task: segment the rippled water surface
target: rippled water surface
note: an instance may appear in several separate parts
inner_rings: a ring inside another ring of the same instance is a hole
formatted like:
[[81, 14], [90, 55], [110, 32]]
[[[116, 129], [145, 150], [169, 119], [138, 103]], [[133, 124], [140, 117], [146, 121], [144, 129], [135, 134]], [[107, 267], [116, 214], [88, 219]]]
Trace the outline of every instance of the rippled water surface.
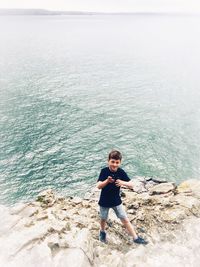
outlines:
[[36, 194], [42, 190], [50, 187], [66, 195], [83, 195], [95, 184], [100, 168], [106, 165], [107, 153], [114, 148], [119, 149], [124, 155], [123, 166], [131, 178], [136, 175], [161, 177], [179, 182], [187, 178], [200, 178], [200, 80], [199, 75], [200, 63], [200, 17], [185, 16], [140, 16], [36, 16], [0, 17], [0, 203], [8, 203], [35, 198]]

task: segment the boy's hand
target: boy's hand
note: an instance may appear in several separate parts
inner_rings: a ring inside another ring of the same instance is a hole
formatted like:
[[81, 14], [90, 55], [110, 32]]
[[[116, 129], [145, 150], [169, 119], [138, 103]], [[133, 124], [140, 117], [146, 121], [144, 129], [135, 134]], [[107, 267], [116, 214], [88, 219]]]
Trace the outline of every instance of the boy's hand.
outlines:
[[115, 183], [116, 186], [119, 187], [124, 185], [124, 181], [123, 181], [119, 179], [117, 179]]
[[110, 176], [109, 175], [107, 179], [108, 183], [113, 183], [115, 180]]

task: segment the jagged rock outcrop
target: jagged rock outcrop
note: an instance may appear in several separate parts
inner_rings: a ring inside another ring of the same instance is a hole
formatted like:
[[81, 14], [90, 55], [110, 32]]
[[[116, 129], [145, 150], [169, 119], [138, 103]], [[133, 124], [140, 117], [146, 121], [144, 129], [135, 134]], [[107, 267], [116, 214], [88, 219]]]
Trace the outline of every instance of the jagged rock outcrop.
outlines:
[[[18, 204], [11, 208], [0, 206], [1, 218], [0, 239], [1, 243], [0, 258], [0, 266], [4, 267], [21, 267], [26, 266], [43, 267], [64, 267], [115, 266], [121, 267], [128, 266], [138, 266], [136, 265], [131, 265], [131, 257], [135, 256], [139, 253], [145, 253], [145, 248], [132, 244], [132, 240], [123, 228], [120, 222], [111, 211], [108, 223], [108, 245], [98, 242], [99, 221], [97, 200], [95, 189], [90, 197], [89, 195], [84, 199], [77, 197], [68, 197], [58, 196], [51, 190], [46, 190], [37, 196], [36, 201]], [[149, 240], [148, 248], [162, 240], [166, 241], [176, 239], [174, 233], [181, 229], [183, 220], [200, 217], [200, 181], [194, 180], [188, 180], [177, 186], [173, 183], [146, 178], [141, 178], [136, 181], [135, 191], [129, 189], [123, 189], [123, 202], [129, 218], [136, 228], [137, 232]]]

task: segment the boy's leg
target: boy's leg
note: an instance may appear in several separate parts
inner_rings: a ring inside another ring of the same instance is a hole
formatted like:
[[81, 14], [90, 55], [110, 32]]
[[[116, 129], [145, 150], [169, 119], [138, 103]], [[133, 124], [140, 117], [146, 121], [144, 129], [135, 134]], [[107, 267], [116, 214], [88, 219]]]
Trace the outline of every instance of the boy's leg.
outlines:
[[106, 221], [107, 220], [101, 219], [100, 222], [100, 229], [101, 231], [105, 231]]
[[134, 240], [138, 238], [138, 237], [135, 231], [133, 226], [130, 222], [128, 218], [124, 218], [126, 219], [121, 219], [121, 221], [127, 230], [129, 234], [133, 237]]
[[135, 231], [133, 226], [129, 220], [123, 207], [122, 204], [121, 205], [114, 207], [113, 208], [113, 209], [115, 212], [118, 218], [120, 218], [121, 221], [129, 233], [133, 238], [133, 242], [138, 244], [142, 244], [144, 245], [148, 244], [148, 241], [146, 241], [142, 238], [137, 235]]
[[106, 236], [105, 229], [106, 223], [108, 216], [109, 208], [104, 207], [100, 206], [100, 228], [99, 239], [100, 241], [105, 243], [107, 242], [106, 240]]
[[135, 231], [133, 226], [130, 222], [122, 205], [121, 203], [121, 205], [114, 207], [113, 208], [113, 209], [115, 212], [117, 216], [121, 221], [127, 230], [129, 234], [134, 238], [132, 239], [137, 239], [138, 237]]
[[122, 222], [131, 236], [133, 237], [133, 242], [137, 244], [141, 244], [146, 245], [148, 244], [148, 241], [147, 241], [141, 237], [137, 235], [133, 227], [128, 218], [126, 219], [121, 219]]
[[100, 219], [101, 219], [100, 223], [102, 230], [106, 230], [105, 229], [106, 222], [108, 217], [109, 209], [108, 207], [104, 207], [100, 206]]

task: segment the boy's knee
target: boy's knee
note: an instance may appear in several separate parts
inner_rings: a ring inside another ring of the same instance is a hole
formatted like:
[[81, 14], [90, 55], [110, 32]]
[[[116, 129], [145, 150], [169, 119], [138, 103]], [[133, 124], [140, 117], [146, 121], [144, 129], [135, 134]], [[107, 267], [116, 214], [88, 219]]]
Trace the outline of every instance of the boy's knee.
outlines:
[[120, 220], [122, 221], [121, 222], [124, 224], [129, 224], [130, 222], [128, 218], [124, 218]]

